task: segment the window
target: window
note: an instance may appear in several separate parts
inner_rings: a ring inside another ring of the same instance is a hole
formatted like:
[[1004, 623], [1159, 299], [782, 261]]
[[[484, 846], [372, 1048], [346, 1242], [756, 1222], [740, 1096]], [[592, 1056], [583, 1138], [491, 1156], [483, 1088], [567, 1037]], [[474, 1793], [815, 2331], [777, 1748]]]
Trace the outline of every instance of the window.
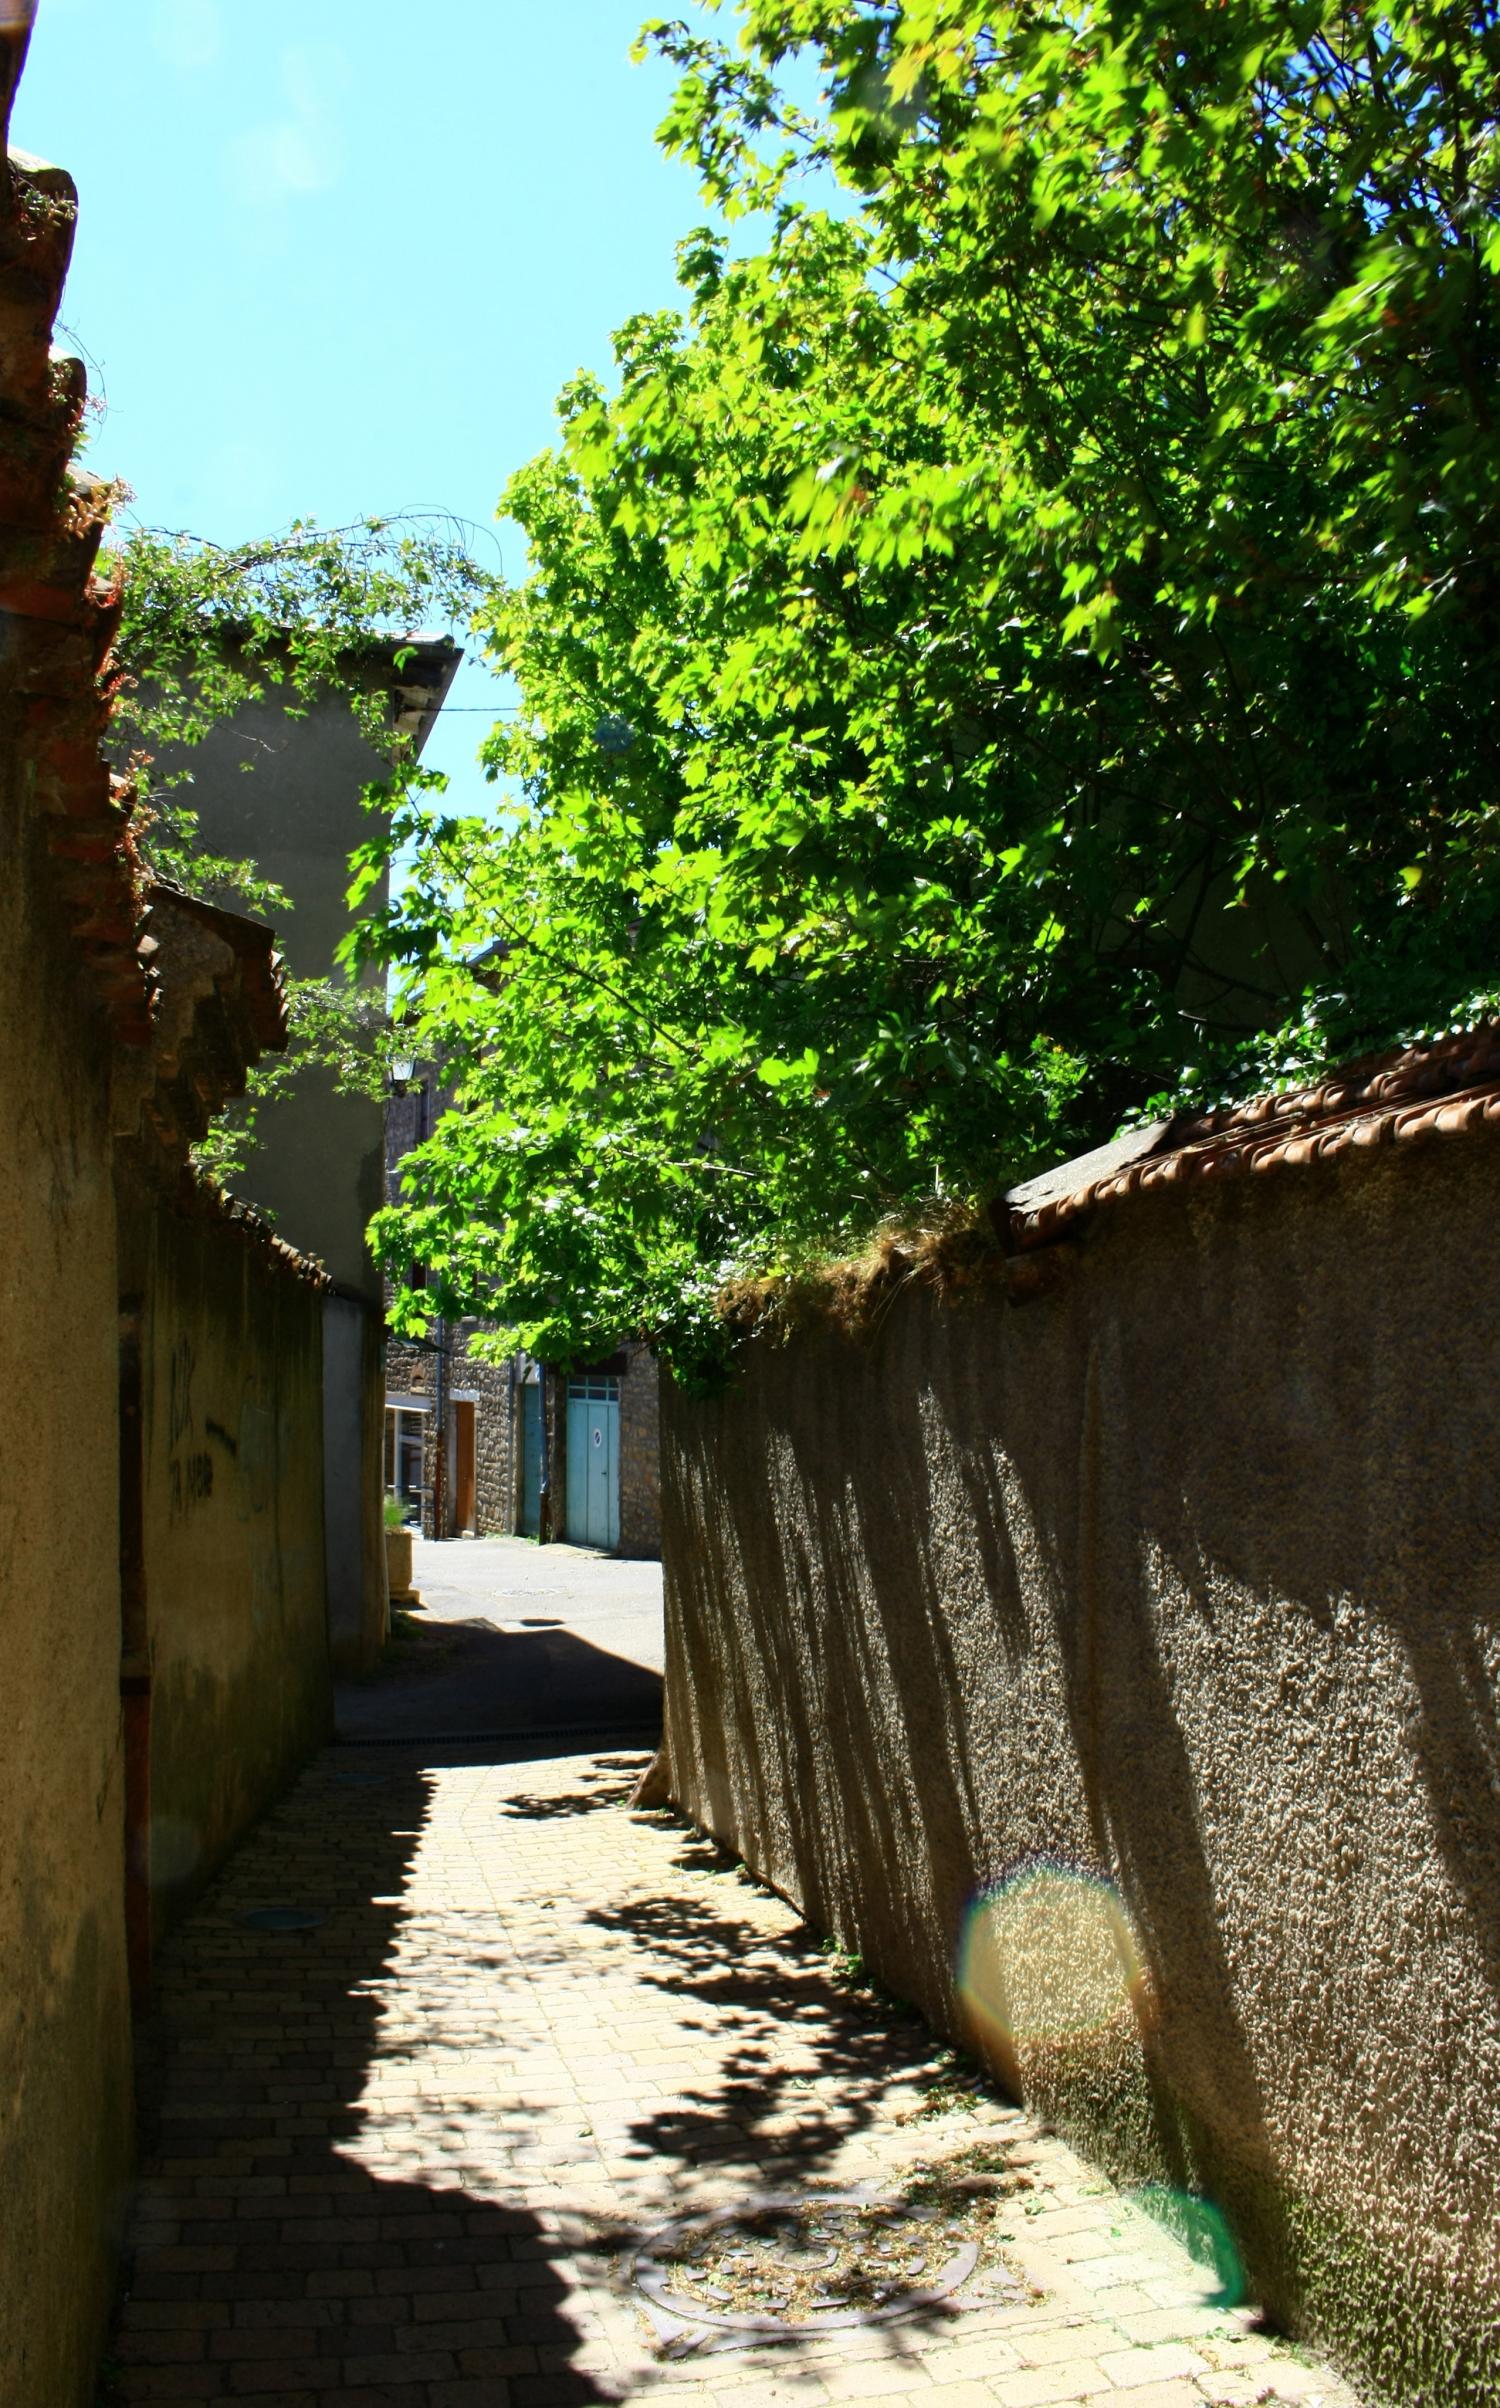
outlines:
[[424, 1476], [425, 1433], [430, 1410], [423, 1405], [388, 1405], [385, 1418], [385, 1488], [400, 1499], [408, 1521], [420, 1524], [425, 1491]]

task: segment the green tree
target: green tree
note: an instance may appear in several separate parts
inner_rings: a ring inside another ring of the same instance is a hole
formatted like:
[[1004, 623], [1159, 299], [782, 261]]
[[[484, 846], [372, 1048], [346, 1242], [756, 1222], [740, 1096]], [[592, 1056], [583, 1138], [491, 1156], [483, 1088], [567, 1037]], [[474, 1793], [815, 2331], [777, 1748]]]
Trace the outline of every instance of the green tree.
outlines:
[[[1495, 420], [1500, 252], [1500, 31], [1490, 6], [1265, 0], [969, 8], [944, 0], [745, 0], [737, 48], [652, 28], [684, 74], [663, 138], [694, 157], [720, 216], [761, 213], [765, 247], [741, 259], [705, 229], [682, 249], [683, 313], [632, 321], [617, 339], [618, 392], [580, 378], [562, 396], [560, 445], [513, 481], [503, 504], [527, 531], [531, 573], [487, 614], [490, 646], [524, 701], [488, 752], [508, 806], [491, 825], [404, 813], [422, 863], [377, 941], [407, 969], [423, 1035], [460, 1076], [462, 1109], [442, 1124], [378, 1235], [390, 1261], [426, 1259], [446, 1309], [491, 1312], [557, 1358], [645, 1327], [686, 1360], [704, 1341], [724, 1277], [793, 1263], [938, 1199], [977, 1202], [1037, 1161], [1098, 1139], [1157, 1099], [1206, 1102], [1492, 1004], [1497, 894], [1500, 446]], [[810, 46], [827, 102], [811, 119], [779, 98], [778, 71]]]

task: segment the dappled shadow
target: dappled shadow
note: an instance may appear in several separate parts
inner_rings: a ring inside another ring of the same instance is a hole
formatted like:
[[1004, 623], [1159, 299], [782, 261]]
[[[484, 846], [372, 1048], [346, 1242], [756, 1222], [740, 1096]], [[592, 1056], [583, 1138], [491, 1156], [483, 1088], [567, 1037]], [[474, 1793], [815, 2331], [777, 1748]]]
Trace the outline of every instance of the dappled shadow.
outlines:
[[[959, 1957], [975, 1902], [1026, 1880], [1039, 1861], [1126, 1908], [1144, 1972], [1105, 2028], [1012, 2046], [1004, 1996], [992, 2021], [997, 2064], [1108, 2162], [1217, 2199], [1231, 2214], [1253, 2279], [1281, 2315], [1377, 2325], [1386, 2388], [1416, 2383], [1448, 2311], [1401, 2280], [1406, 2234], [1442, 2188], [1447, 2300], [1478, 2334], [1492, 2283], [1489, 2110], [1481, 2081], [1446, 2053], [1456, 2016], [1490, 2039], [1500, 1987], [1500, 1515], [1492, 1473], [1500, 1443], [1493, 1295], [1450, 1267], [1487, 1259], [1497, 1154], [1489, 1137], [1431, 1167], [1328, 1168], [1214, 1199], [1141, 1198], [1082, 1248], [1056, 1293], [1020, 1309], [906, 1296], [867, 1346], [803, 1332], [791, 1348], [755, 1347], [737, 1387], [706, 1403], [667, 1402], [669, 1754], [677, 1790], [711, 1828], [953, 2027], [968, 2010]], [[1323, 2102], [1315, 2135], [1306, 2120], [1309, 2083]], [[1307, 2205], [1344, 2200], [1348, 2225]]]
[[[159, 1999], [147, 2037], [146, 2158], [131, 2285], [117, 2341], [117, 2399], [304, 2397], [324, 2408], [448, 2401], [564, 2408], [641, 2393], [656, 2381], [628, 2274], [639, 2245], [683, 2206], [848, 2182], [839, 2154], [905, 2097], [912, 2119], [953, 2102], [954, 2064], [917, 2021], [855, 1982], [854, 1969], [789, 1922], [722, 1851], [667, 1814], [626, 1822], [622, 1806], [646, 1759], [624, 1751], [558, 1766], [552, 1795], [533, 1746], [513, 1740], [411, 1752], [331, 1750], [246, 1846], [163, 1953]], [[963, 2311], [937, 2298], [856, 2337], [863, 2350], [900, 2364]], [[790, 2371], [829, 2340], [792, 2329], [740, 2339]], [[610, 1808], [622, 1831], [567, 1844], [567, 1818]], [[575, 2048], [594, 2068], [563, 2105], [558, 2061]], [[661, 2356], [694, 2356], [706, 2335], [667, 2322]], [[700, 2069], [679, 2082], [661, 2066], [665, 2042]], [[511, 1779], [475, 1777], [503, 1761], [519, 1765]], [[1006, 2148], [1010, 2125], [983, 2135], [993, 2153]]]
[[[1234, 2206], [1256, 2279], [1286, 2297], [1288, 2262], [1264, 2108], [1219, 1927], [1193, 1778], [1172, 1695], [1124, 1579], [1103, 1570], [1091, 1532], [1100, 1516], [1087, 1409], [1063, 1382], [1019, 1413], [1013, 1360], [1040, 1328], [999, 1305], [1006, 1345], [962, 1345], [917, 1320], [931, 1305], [908, 1297], [873, 1347], [804, 1337], [794, 1361], [767, 1353], [749, 1369], [745, 1395], [691, 1410], [690, 1457], [669, 1471], [668, 1571], [715, 1605], [669, 1621], [674, 1760], [694, 1767], [689, 1792], [711, 1826], [915, 1999], [941, 2030], [967, 2038], [957, 1965], [971, 1906], [1040, 1853], [1088, 1878], [1118, 1880], [1145, 1942], [1154, 1987], [1137, 1998], [1138, 2020], [1074, 2051], [1072, 2075], [1058, 2050], [1018, 2053], [991, 2036], [996, 2072], [1045, 2115], [1070, 2116], [1095, 2146], [1110, 2146], [1108, 2095], [1156, 2171], [1188, 2188], [1203, 2182]], [[1192, 1996], [1194, 2023], [1161, 2027], [1153, 2003]], [[1016, 1443], [1009, 1463], [986, 1438], [1001, 1430]], [[1006, 1521], [977, 1542], [970, 1530], [1005, 1510]], [[1029, 1594], [1023, 1596], [1016, 1547], [1029, 1549]]]
[[764, 1921], [739, 1904], [752, 1884], [735, 1859], [688, 1828], [672, 1862], [674, 1871], [713, 1876], [705, 1895], [675, 1884], [654, 1896], [595, 1906], [586, 1918], [593, 1927], [629, 1936], [645, 1953], [639, 1979], [689, 2008], [700, 2007], [717, 2036], [735, 2035], [726, 2051], [720, 2038], [712, 2079], [686, 2081], [676, 2096], [637, 2117], [632, 2138], [656, 2157], [695, 2167], [737, 2168], [768, 2184], [780, 2173], [799, 2183], [825, 2168], [863, 2131], [890, 2120], [890, 2092], [901, 2085], [912, 2124], [961, 2093], [983, 2094], [977, 2068], [967, 2079], [948, 2050], [910, 2008], [837, 1969], [843, 1962], [803, 1924], [768, 1933]]
[[[577, 2231], [497, 2192], [492, 2170], [450, 2153], [457, 2120], [382, 2118], [369, 2093], [372, 2070], [404, 2050], [389, 2021], [394, 1971], [412, 1915], [405, 1888], [433, 1786], [428, 1772], [394, 1758], [355, 1778], [329, 1753], [253, 1836], [161, 1951], [155, 2000], [141, 2031], [141, 2160], [122, 2307], [101, 2380], [101, 2403], [244, 2395], [317, 2399], [321, 2408], [444, 2397], [501, 2401], [530, 2393], [549, 2408], [579, 2408], [620, 2397], [620, 2382], [588, 2363], [589, 2316], [576, 2279]], [[319, 1919], [300, 1930], [265, 1931], [245, 1919], [274, 1908]], [[482, 2009], [485, 1986], [453, 1965]], [[500, 1952], [469, 1960], [498, 1967]]]
[[624, 1770], [611, 1769], [601, 1760], [595, 1759], [584, 1773], [582, 1787], [565, 1793], [541, 1791], [516, 1791], [507, 1797], [500, 1810], [505, 1817], [532, 1820], [552, 1820], [567, 1819], [622, 1804], [630, 1798], [639, 1781], [643, 1767], [638, 1760]]

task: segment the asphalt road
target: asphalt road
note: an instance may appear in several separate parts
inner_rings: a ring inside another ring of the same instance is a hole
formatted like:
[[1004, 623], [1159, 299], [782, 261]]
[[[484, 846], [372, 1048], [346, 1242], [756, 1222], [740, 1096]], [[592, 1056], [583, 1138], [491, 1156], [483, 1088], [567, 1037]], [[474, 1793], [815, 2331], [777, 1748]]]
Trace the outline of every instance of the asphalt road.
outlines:
[[347, 1741], [503, 1738], [525, 1734], [626, 1734], [652, 1739], [659, 1725], [662, 1654], [661, 1565], [621, 1560], [560, 1544], [542, 1548], [515, 1537], [416, 1543], [413, 1574], [423, 1611], [406, 1619], [380, 1671], [367, 1679], [340, 1684], [337, 1694], [337, 1735]]

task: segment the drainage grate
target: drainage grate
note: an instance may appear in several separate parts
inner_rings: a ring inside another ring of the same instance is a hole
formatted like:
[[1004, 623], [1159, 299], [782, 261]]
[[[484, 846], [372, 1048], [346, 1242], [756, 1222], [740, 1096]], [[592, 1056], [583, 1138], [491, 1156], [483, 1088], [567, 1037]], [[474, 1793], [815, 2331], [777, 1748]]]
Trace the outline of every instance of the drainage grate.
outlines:
[[246, 1911], [239, 1917], [242, 1925], [251, 1929], [275, 1933], [289, 1933], [315, 1929], [326, 1920], [325, 1911], [287, 1905], [275, 1905]]
[[847, 2190], [763, 2195], [675, 2221], [651, 2236], [632, 2261], [631, 2280], [649, 2305], [667, 2355], [749, 2346], [895, 2322], [931, 2309], [1030, 2304], [1035, 2295], [1004, 2261], [995, 2222], [1010, 2183], [948, 2183], [933, 2175], [914, 2179], [898, 2195], [871, 2184]]

